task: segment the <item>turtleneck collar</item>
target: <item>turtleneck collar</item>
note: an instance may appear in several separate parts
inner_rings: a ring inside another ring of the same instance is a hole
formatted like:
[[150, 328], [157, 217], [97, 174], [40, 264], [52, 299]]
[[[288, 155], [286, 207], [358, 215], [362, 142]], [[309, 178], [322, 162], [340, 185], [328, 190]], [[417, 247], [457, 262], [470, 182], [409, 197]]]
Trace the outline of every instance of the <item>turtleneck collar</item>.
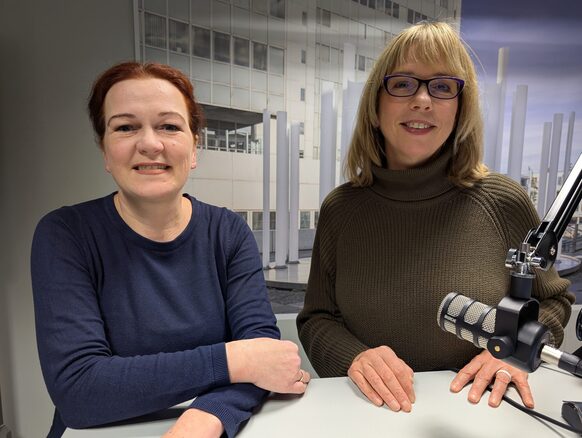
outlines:
[[393, 200], [402, 201], [416, 201], [430, 199], [438, 196], [450, 190], [456, 186], [448, 179], [447, 174], [448, 166], [452, 156], [452, 147], [445, 146], [437, 156], [421, 167], [403, 170], [391, 170], [375, 166], [371, 167], [374, 179], [371, 189], [380, 195]]

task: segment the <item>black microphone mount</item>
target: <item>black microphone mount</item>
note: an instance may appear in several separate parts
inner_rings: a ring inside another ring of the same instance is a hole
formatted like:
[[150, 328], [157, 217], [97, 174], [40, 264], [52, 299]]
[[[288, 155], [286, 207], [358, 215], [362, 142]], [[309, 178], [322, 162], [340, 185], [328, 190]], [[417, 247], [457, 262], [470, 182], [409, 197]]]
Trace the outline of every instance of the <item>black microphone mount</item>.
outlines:
[[510, 270], [510, 285], [508, 293], [498, 304], [494, 332], [486, 347], [493, 356], [532, 373], [539, 366], [541, 361], [553, 363], [576, 375], [582, 376], [581, 360], [575, 356], [562, 352], [550, 346], [550, 333], [546, 326], [538, 322], [539, 302], [531, 297], [531, 293], [536, 269], [547, 271], [552, 267], [558, 255], [558, 244], [582, 198], [582, 154], [563, 185], [558, 195], [539, 226], [530, 231], [518, 249], [510, 249], [507, 255], [505, 264]]

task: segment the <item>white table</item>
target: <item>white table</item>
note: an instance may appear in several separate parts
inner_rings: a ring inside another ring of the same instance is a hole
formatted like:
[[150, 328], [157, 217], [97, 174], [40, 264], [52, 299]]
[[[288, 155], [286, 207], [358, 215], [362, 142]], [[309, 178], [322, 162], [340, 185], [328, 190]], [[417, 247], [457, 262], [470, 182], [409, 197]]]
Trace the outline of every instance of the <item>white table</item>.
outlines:
[[[531, 417], [504, 402], [497, 409], [489, 408], [485, 397], [477, 406], [467, 402], [468, 387], [458, 394], [449, 392], [449, 385], [454, 375], [451, 371], [419, 373], [415, 373], [415, 390], [417, 400], [410, 414], [392, 412], [385, 407], [379, 408], [368, 402], [348, 378], [313, 379], [309, 385], [308, 391], [302, 396], [272, 395], [241, 431], [238, 438], [308, 438], [312, 437], [357, 438], [373, 437], [448, 438], [501, 438], [574, 437], [578, 435]], [[582, 400], [582, 380], [553, 368], [541, 367], [529, 378], [536, 404], [536, 410], [561, 421], [561, 410], [562, 400]], [[153, 422], [96, 429], [80, 430], [66, 430], [65, 438], [117, 437], [158, 437], [168, 430], [174, 420], [164, 420]], [[515, 389], [510, 389], [509, 394], [515, 399], [519, 399]]]

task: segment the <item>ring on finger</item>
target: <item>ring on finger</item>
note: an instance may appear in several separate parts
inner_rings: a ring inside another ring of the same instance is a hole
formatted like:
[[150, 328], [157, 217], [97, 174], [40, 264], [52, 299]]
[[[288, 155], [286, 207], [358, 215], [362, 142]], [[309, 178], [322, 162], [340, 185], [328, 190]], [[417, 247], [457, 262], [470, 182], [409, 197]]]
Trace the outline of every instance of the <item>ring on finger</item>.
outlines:
[[304, 374], [303, 370], [300, 369], [299, 372], [300, 372], [300, 376], [298, 380], [297, 378], [297, 382], [306, 383], [302, 380], [304, 379]]
[[501, 373], [501, 374], [505, 374], [509, 379], [508, 384], [511, 383], [512, 379], [512, 376], [510, 372], [505, 369], [500, 369], [496, 372], [496, 376]]

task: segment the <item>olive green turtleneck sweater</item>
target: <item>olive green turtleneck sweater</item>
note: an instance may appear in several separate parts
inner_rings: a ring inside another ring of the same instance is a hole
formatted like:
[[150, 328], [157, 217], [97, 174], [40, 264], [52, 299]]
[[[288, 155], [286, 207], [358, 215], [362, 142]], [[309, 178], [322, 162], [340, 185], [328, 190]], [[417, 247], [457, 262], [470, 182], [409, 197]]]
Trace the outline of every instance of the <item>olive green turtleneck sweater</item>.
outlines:
[[[539, 219], [525, 192], [518, 184], [499, 174], [491, 174], [471, 188], [463, 189], [453, 185], [445, 175], [451, 153], [447, 150], [423, 168], [400, 171], [374, 168], [374, 183], [371, 187], [357, 188], [346, 183], [332, 191], [322, 205], [314, 246], [304, 308], [297, 318], [300, 339], [315, 369], [321, 377], [345, 375], [355, 356], [368, 348], [387, 345], [416, 372], [463, 366], [479, 352], [473, 345], [441, 330], [436, 323], [437, 309], [448, 292], [457, 292], [490, 305], [496, 305], [508, 290], [509, 272], [504, 265], [507, 250], [518, 247], [531, 228], [538, 225]], [[563, 328], [569, 317], [573, 296], [566, 291], [569, 283], [552, 271], [538, 272], [532, 294], [541, 302], [540, 321], [550, 327], [555, 345], [562, 343]]]

